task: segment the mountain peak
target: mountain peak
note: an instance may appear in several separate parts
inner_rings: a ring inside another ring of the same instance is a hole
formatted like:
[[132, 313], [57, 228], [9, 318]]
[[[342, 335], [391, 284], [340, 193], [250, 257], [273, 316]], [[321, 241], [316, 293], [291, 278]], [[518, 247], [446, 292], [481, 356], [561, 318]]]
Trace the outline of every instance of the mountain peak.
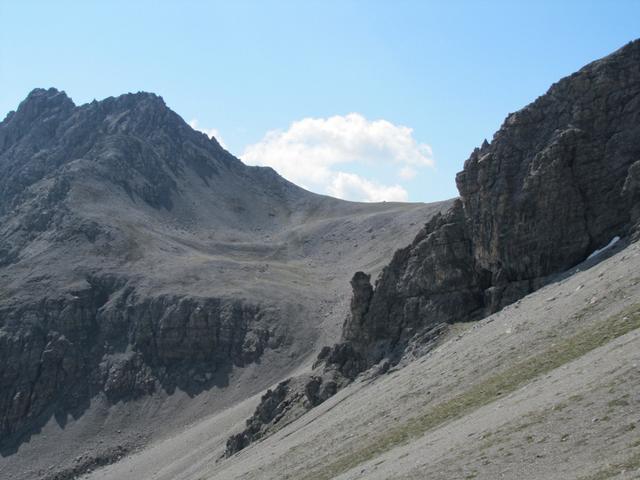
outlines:
[[69, 111], [76, 107], [74, 102], [68, 97], [64, 91], [60, 91], [54, 88], [45, 89], [43, 88], [34, 88], [28, 95], [19, 105], [17, 111], [9, 114], [6, 119], [11, 117], [15, 114], [18, 118], [24, 121], [32, 121], [41, 115], [46, 112], [56, 113], [62, 111]]
[[[34, 88], [20, 104], [16, 112], [12, 112], [7, 116], [7, 120], [16, 114], [23, 120], [32, 121], [45, 113], [68, 112], [76, 108], [75, 102], [63, 91], [52, 87], [50, 88]], [[159, 112], [169, 110], [162, 97], [151, 92], [140, 91], [135, 93], [128, 93], [113, 97], [109, 97], [103, 100], [94, 100], [86, 105], [100, 105], [108, 110], [149, 110]]]
[[47, 88], [34, 88], [28, 95], [25, 100], [25, 102], [34, 101], [65, 101], [70, 99], [64, 91], [57, 89], [53, 87]]
[[162, 97], [154, 93], [145, 91], [139, 91], [135, 93], [127, 93], [114, 97], [109, 97], [101, 101], [95, 102], [106, 105], [113, 105], [119, 108], [125, 108], [127, 109], [139, 107], [149, 107], [164, 110], [168, 108]]

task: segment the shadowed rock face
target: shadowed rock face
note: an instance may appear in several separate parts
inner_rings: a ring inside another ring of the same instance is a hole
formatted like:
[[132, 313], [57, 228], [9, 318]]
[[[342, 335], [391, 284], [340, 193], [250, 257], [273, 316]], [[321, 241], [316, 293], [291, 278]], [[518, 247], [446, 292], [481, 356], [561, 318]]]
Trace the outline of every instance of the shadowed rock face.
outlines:
[[[519, 112], [509, 115], [491, 143], [485, 142], [473, 152], [456, 179], [460, 195], [448, 211], [434, 216], [407, 247], [398, 250], [372, 286], [369, 275], [358, 271], [352, 278], [351, 312], [345, 320], [341, 343], [323, 348], [314, 367], [318, 375], [345, 385], [359, 373], [384, 360], [377, 372], [384, 372], [406, 352], [408, 347], [432, 346], [445, 324], [483, 318], [539, 288], [553, 277], [584, 260], [592, 251], [605, 245], [615, 236], [637, 235], [640, 207], [640, 44], [638, 40], [553, 85], [547, 93]], [[297, 389], [284, 396], [282, 402], [289, 402], [301, 392]], [[237, 445], [229, 443], [226, 454], [233, 454]]]
[[640, 236], [640, 229], [637, 228], [640, 223], [640, 160], [632, 164], [629, 170], [623, 189], [623, 194], [625, 198], [625, 201], [632, 205], [631, 214], [631, 224], [635, 226], [632, 231], [633, 241], [637, 240]]
[[432, 219], [417, 236], [411, 245], [398, 251], [378, 279], [371, 297], [358, 293], [367, 287], [359, 284], [354, 290], [352, 313], [346, 323], [343, 339], [368, 360], [369, 365], [401, 351], [418, 331], [440, 323], [471, 320], [494, 312], [545, 284], [550, 276], [566, 270], [585, 259], [594, 250], [605, 245], [616, 235], [626, 236], [636, 228], [638, 203], [637, 188], [637, 163], [640, 156], [640, 41], [635, 41], [610, 56], [595, 62], [552, 86], [547, 93], [519, 112], [509, 115], [491, 142], [474, 151], [456, 178], [461, 197], [449, 211]]
[[[447, 213], [435, 216], [423, 229], [409, 246], [397, 251], [389, 265], [383, 271], [368, 299], [354, 292], [351, 314], [345, 322], [343, 341], [353, 346], [354, 351], [366, 358], [366, 365], [372, 365], [385, 356], [397, 357], [401, 355], [409, 340], [425, 326], [425, 318], [432, 324], [476, 318], [481, 314], [483, 306], [483, 280], [474, 270], [471, 255], [471, 243], [465, 230], [462, 206], [458, 201]], [[363, 285], [358, 289], [367, 289]]]
[[285, 337], [279, 326], [279, 318], [255, 305], [238, 300], [166, 296], [141, 298], [128, 288], [115, 291], [96, 288], [58, 299], [45, 299], [38, 303], [2, 312], [4, 324], [0, 334], [0, 418], [3, 435], [9, 436], [37, 419], [51, 408], [80, 415], [92, 396], [102, 391], [112, 403], [152, 393], [159, 387], [170, 393], [176, 388], [193, 394], [215, 385], [226, 386], [226, 376], [233, 366], [243, 366], [258, 360], [266, 348], [277, 348]]

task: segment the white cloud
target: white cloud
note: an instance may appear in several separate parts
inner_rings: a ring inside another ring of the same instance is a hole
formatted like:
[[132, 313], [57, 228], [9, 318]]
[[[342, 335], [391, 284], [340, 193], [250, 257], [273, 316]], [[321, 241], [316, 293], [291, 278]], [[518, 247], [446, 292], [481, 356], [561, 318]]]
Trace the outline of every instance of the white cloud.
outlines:
[[409, 180], [413, 179], [417, 175], [417, 171], [413, 168], [409, 166], [404, 166], [399, 170], [398, 175], [401, 179], [405, 180]]
[[332, 196], [343, 199], [351, 199], [369, 202], [394, 201], [404, 202], [408, 201], [408, 194], [406, 190], [399, 185], [387, 186], [376, 183], [363, 178], [355, 174], [342, 172], [337, 172], [327, 188], [327, 193]]
[[206, 134], [210, 138], [215, 138], [218, 142], [223, 148], [228, 149], [218, 130], [214, 128], [207, 129], [199, 127], [198, 120], [194, 118], [189, 122], [189, 126], [195, 130], [199, 131]]
[[399, 185], [385, 185], [373, 179], [342, 171], [340, 165], [365, 166], [371, 169], [386, 165], [398, 165], [400, 179], [405, 180], [415, 177], [416, 169], [433, 166], [432, 152], [430, 146], [415, 141], [412, 128], [395, 125], [385, 120], [370, 121], [356, 112], [343, 116], [335, 116], [327, 118], [306, 118], [292, 123], [287, 131], [269, 131], [261, 141], [246, 148], [241, 158], [248, 164], [270, 166], [290, 181], [309, 189], [351, 200], [378, 201], [407, 200], [407, 191]]

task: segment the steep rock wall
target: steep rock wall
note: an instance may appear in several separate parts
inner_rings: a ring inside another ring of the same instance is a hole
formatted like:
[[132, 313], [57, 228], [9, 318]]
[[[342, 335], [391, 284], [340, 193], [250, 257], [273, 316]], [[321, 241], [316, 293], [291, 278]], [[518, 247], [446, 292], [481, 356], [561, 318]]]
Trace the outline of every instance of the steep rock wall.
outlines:
[[83, 412], [92, 396], [102, 393], [112, 402], [134, 398], [161, 388], [171, 393], [176, 387], [188, 392], [197, 392], [217, 384], [224, 384], [231, 368], [257, 361], [267, 348], [277, 348], [287, 335], [278, 324], [278, 312], [240, 299], [202, 298], [169, 296], [141, 297], [132, 289], [112, 279], [93, 279], [90, 287], [58, 299], [43, 299], [38, 303], [0, 312], [0, 436], [3, 440], [1, 447], [5, 448], [24, 432], [53, 415]]
[[[420, 231], [409, 246], [398, 250], [372, 286], [368, 274], [358, 271], [352, 279], [351, 311], [344, 323], [341, 343], [323, 348], [314, 367], [317, 378], [342, 386], [380, 361], [377, 373], [382, 373], [401, 358], [411, 344], [433, 345], [445, 324], [482, 318], [534, 291], [558, 274], [583, 261], [592, 251], [607, 244], [615, 235], [637, 238], [640, 215], [640, 40], [635, 41], [553, 85], [548, 92], [520, 111], [509, 116], [491, 141], [474, 150], [455, 180], [461, 196], [446, 213], [434, 216]], [[227, 456], [248, 445], [254, 431], [264, 432], [276, 429], [274, 418], [259, 415], [264, 409], [260, 405], [244, 431], [228, 441]], [[274, 396], [269, 396], [270, 409], [277, 412], [284, 403], [288, 407], [311, 383], [310, 379], [301, 387], [281, 389], [278, 404], [272, 405]]]
[[589, 65], [552, 86], [547, 93], [519, 112], [509, 115], [490, 143], [486, 142], [473, 152], [456, 178], [461, 199], [447, 213], [434, 219], [424, 227], [410, 246], [398, 251], [377, 280], [372, 294], [367, 299], [354, 292], [352, 313], [345, 323], [343, 339], [368, 359], [369, 365], [403, 350], [410, 338], [420, 330], [441, 323], [470, 320], [492, 313], [544, 285], [550, 277], [575, 265], [616, 236], [626, 236], [634, 232], [638, 216], [638, 161], [640, 157], [640, 41], [634, 41], [610, 56]]

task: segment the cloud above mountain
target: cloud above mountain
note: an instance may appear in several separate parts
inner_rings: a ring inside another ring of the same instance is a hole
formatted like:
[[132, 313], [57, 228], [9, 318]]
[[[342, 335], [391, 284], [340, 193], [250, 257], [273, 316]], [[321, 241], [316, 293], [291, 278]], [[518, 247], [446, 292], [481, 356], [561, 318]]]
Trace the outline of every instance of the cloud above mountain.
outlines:
[[[434, 166], [432, 151], [429, 145], [417, 142], [411, 128], [394, 124], [385, 120], [369, 120], [357, 112], [342, 116], [334, 116], [327, 118], [306, 118], [292, 123], [287, 130], [276, 130], [268, 132], [259, 142], [246, 147], [241, 157], [246, 164], [272, 167], [287, 179], [310, 190], [350, 200], [367, 201], [408, 201], [408, 193], [402, 183], [415, 177], [420, 169]], [[393, 167], [396, 175], [382, 179], [375, 172], [382, 167]]]

